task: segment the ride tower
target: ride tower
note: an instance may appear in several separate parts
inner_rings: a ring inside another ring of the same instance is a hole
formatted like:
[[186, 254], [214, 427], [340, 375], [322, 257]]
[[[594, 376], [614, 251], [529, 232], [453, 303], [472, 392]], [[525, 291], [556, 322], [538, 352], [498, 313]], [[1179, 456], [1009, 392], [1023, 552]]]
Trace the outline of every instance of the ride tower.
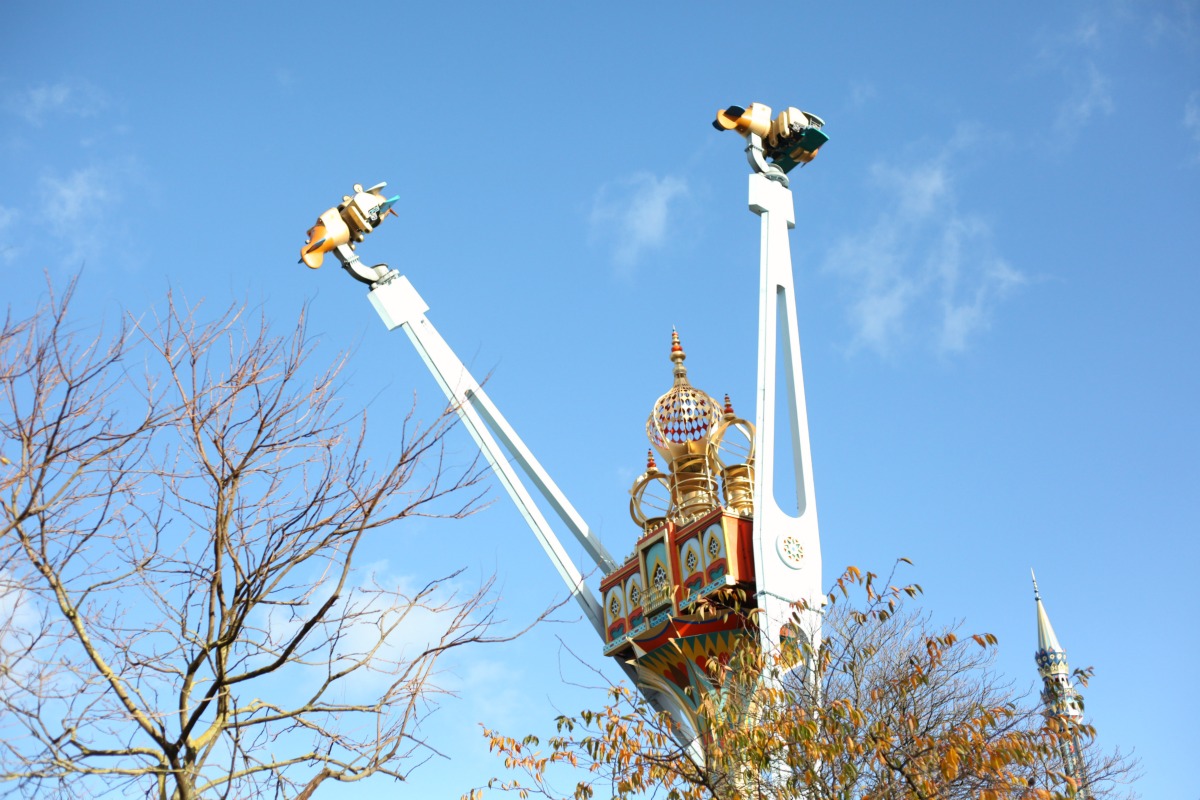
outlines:
[[[812, 161], [828, 138], [821, 117], [789, 107], [772, 119], [770, 107], [755, 102], [747, 108], [735, 106], [719, 111], [713, 124], [718, 130], [734, 130], [746, 139], [745, 155], [753, 173], [749, 176], [749, 209], [760, 217], [760, 262], [757, 391], [754, 449], [754, 508], [753, 538], [760, 647], [768, 653], [777, 651], [787, 638], [794, 638], [812, 654], [820, 647], [820, 609], [823, 599], [820, 542], [789, 236], [797, 222], [787, 173]], [[777, 495], [781, 459], [790, 460], [796, 501], [795, 513], [783, 507]], [[789, 432], [782, 451], [777, 452], [777, 429], [786, 424]], [[782, 414], [776, 404], [781, 389], [786, 396], [787, 408]]]
[[[763, 651], [771, 654], [790, 638], [816, 648], [820, 641], [821, 562], [788, 233], [796, 224], [787, 174], [795, 167], [810, 162], [826, 139], [820, 118], [791, 107], [772, 120], [770, 107], [754, 104], [720, 110], [713, 127], [743, 134], [750, 166], [749, 208], [761, 218], [757, 398], [755, 424], [736, 415], [727, 397], [723, 404], [689, 384], [679, 336], [672, 336], [673, 387], [656, 402], [646, 426], [652, 448], [645, 473], [634, 483], [631, 513], [640, 530], [633, 556], [621, 564], [614, 559], [426, 316], [429, 307], [406, 277], [385, 264], [365, 265], [354, 251], [385, 220], [397, 198], [383, 195], [384, 182], [364, 190], [361, 185], [318, 218], [301, 250], [301, 262], [316, 270], [331, 253], [354, 279], [369, 286], [369, 300], [388, 330], [403, 329], [529, 526], [583, 614], [627, 676], [655, 709], [670, 711], [680, 724], [679, 739], [703, 759], [703, 732], [695, 711], [699, 696], [710, 687], [706, 677], [708, 659], [727, 657], [737, 641], [756, 635]], [[573, 536], [601, 574], [602, 604], [562, 545], [534, 492]], [[780, 456], [790, 459], [798, 502], [796, 513], [785, 511], [776, 499], [776, 428], [785, 416], [790, 435]], [[746, 599], [702, 620], [695, 609], [722, 588]], [[776, 394], [786, 394], [786, 411], [776, 409]], [[666, 472], [659, 472], [653, 451], [665, 459]]]
[[[641, 531], [632, 556], [600, 581], [605, 617], [605, 653], [636, 667], [641, 685], [654, 687], [697, 732], [704, 733], [696, 712], [703, 696], [714, 687], [713, 659], [725, 666], [746, 637], [756, 631], [766, 680], [778, 686], [785, 678], [772, 659], [789, 640], [813, 654], [820, 645], [821, 555], [788, 232], [796, 225], [788, 172], [811, 161], [826, 139], [820, 118], [791, 107], [772, 119], [770, 108], [758, 103], [719, 110], [713, 127], [744, 135], [749, 166], [749, 207], [761, 220], [756, 423], [737, 417], [727, 395], [723, 405], [688, 382], [683, 348], [673, 332], [671, 358], [675, 385], [656, 402], [646, 425], [652, 448], [646, 471], [633, 484], [630, 516]], [[795, 512], [785, 509], [776, 495], [779, 479], [790, 465], [797, 502]], [[777, 429], [785, 424], [789, 434], [777, 450]], [[666, 472], [658, 471], [653, 450], [665, 460]], [[786, 409], [776, 407], [778, 394], [786, 396]]]

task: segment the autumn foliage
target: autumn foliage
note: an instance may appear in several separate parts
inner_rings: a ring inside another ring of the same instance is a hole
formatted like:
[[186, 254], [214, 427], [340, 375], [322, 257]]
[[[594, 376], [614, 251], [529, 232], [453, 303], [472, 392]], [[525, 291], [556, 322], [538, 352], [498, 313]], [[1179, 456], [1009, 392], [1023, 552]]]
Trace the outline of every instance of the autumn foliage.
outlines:
[[[514, 738], [485, 729], [490, 747], [502, 757], [508, 775], [464, 796], [476, 800], [488, 789], [549, 798], [656, 797], [672, 800], [881, 800], [899, 798], [1051, 799], [1114, 796], [1135, 765], [1120, 753], [1098, 754], [1092, 728], [1047, 718], [1038, 706], [998, 678], [990, 667], [996, 640], [991, 634], [960, 636], [954, 628], [932, 630], [927, 617], [905, 608], [905, 601], [921, 593], [918, 584], [898, 586], [850, 566], [825, 598], [823, 639], [818, 649], [796, 646], [762, 657], [749, 645], [724, 665], [711, 662], [713, 690], [701, 701], [703, 732], [683, 731], [666, 715], [655, 712], [628, 686], [610, 686], [604, 707], [557, 719], [557, 732], [543, 746], [537, 737]], [[1069, 741], [1083, 746], [1089, 785], [1081, 787], [1061, 772], [1060, 750]]]

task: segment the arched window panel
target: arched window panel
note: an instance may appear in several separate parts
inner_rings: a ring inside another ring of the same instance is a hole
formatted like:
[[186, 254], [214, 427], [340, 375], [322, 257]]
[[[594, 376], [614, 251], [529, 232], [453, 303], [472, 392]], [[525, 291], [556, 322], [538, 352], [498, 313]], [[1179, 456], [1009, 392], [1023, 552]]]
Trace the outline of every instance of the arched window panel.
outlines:
[[644, 600], [644, 591], [641, 576], [635, 573], [625, 582], [625, 594], [627, 602], [627, 606], [631, 613], [636, 611], [637, 607], [641, 606]]
[[605, 599], [605, 613], [608, 633], [611, 640], [623, 635], [626, 629], [624, 593], [620, 585], [610, 588]]
[[709, 526], [705, 531], [702, 537], [703, 542], [704, 562], [706, 566], [716, 560], [724, 560], [726, 556], [726, 546], [723, 528], [721, 524], [717, 522]]
[[625, 592], [628, 624], [630, 630], [636, 628], [644, 622], [645, 616], [643, 605], [645, 594], [642, 584], [641, 576], [635, 573], [625, 582]]
[[708, 527], [703, 536], [703, 551], [705, 562], [705, 583], [711, 583], [724, 577], [728, 572], [726, 543], [723, 527], [717, 523]]
[[690, 538], [679, 547], [679, 561], [682, 580], [681, 585], [684, 591], [681, 602], [687, 602], [698, 595], [705, 582], [704, 577], [704, 563], [698, 538]]
[[705, 562], [701, 554], [699, 545], [697, 540], [693, 538], [684, 543], [680, 549], [680, 563], [682, 567], [681, 571], [685, 581], [693, 575], [703, 573]]
[[642, 553], [643, 601], [643, 606], [647, 614], [651, 614], [670, 602], [674, 596], [673, 591], [678, 579], [673, 574], [667, 543], [661, 538], [648, 545]]
[[652, 579], [652, 584], [655, 590], [661, 590], [669, 585], [669, 574], [664, 565], [661, 561], [655, 561], [651, 570]]

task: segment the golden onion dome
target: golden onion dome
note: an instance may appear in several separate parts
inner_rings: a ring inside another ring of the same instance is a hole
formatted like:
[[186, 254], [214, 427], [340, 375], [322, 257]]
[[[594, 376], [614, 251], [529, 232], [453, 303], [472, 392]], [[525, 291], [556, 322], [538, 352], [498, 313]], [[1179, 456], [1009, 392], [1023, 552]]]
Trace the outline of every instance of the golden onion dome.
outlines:
[[674, 386], [658, 399], [646, 423], [647, 435], [652, 445], [671, 465], [681, 456], [706, 454], [712, 433], [723, 418], [721, 404], [706, 393], [690, 385], [687, 379], [687, 370], [684, 364], [686, 358], [677, 333], [673, 329], [670, 359], [674, 364]]

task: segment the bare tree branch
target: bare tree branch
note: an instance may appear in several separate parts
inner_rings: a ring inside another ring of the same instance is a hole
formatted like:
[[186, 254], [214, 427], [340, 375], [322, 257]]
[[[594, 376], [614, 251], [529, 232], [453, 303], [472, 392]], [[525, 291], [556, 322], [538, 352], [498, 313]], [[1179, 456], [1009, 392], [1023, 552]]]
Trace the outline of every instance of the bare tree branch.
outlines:
[[[492, 580], [468, 590], [459, 571], [414, 588], [356, 573], [354, 559], [367, 535], [413, 516], [463, 517], [477, 508], [482, 492], [479, 464], [451, 468], [444, 449], [452, 414], [422, 427], [411, 410], [393, 426], [395, 458], [378, 467], [366, 457], [366, 421], [342, 410], [337, 398], [345, 359], [315, 371], [302, 313], [292, 331], [279, 336], [241, 307], [207, 318], [172, 298], [161, 316], [132, 322], [112, 334], [79, 332], [67, 322], [73, 285], [25, 319], [7, 318], [0, 329], [0, 716], [0, 792], [42, 798], [116, 787], [160, 798], [309, 796], [325, 781], [353, 782], [378, 774], [400, 780], [436, 752], [420, 735], [420, 723], [444, 692], [437, 684], [439, 658], [458, 647], [509, 640], [521, 631], [499, 632]], [[417, 624], [434, 635], [401, 646]]]

